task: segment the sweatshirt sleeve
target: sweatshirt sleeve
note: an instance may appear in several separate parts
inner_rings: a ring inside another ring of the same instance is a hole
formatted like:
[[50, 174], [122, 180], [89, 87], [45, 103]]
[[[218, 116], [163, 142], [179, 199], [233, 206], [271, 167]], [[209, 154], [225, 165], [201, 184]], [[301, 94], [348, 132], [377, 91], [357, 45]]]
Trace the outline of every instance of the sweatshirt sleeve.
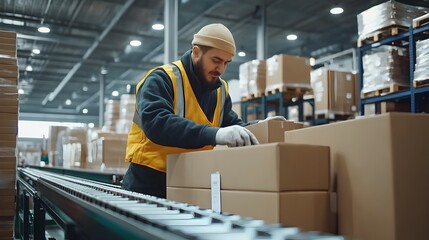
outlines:
[[152, 141], [160, 145], [184, 148], [199, 148], [208, 145], [215, 145], [215, 138], [218, 128], [214, 128], [204, 124], [198, 124], [185, 118], [175, 115], [173, 106], [174, 94], [172, 83], [168, 76], [161, 68], [152, 72], [145, 80], [137, 95], [137, 107], [141, 120], [141, 125], [147, 137]]

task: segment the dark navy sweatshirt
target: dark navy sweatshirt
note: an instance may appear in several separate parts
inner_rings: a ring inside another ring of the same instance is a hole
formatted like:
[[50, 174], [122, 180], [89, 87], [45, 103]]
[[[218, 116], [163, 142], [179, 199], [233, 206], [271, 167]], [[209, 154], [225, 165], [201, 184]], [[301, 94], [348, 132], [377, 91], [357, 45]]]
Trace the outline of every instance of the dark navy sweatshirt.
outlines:
[[[174, 95], [172, 83], [165, 71], [161, 69], [158, 69], [149, 74], [139, 91], [137, 95], [138, 110], [142, 123], [141, 125], [147, 137], [152, 141], [160, 145], [184, 148], [199, 148], [208, 145], [216, 145], [215, 137], [219, 127], [211, 127], [205, 124], [198, 124], [190, 120], [178, 116], [174, 114], [174, 107], [173, 103]], [[197, 78], [191, 57], [191, 49], [180, 58], [183, 64], [194, 93], [202, 110], [203, 110], [208, 120], [212, 121], [217, 101], [217, 96], [216, 91], [221, 85], [220, 80], [213, 86], [209, 87], [205, 85], [203, 80]], [[225, 100], [224, 109], [224, 114], [221, 127], [225, 127], [233, 125], [239, 125], [243, 126], [248, 125], [242, 121], [232, 109], [232, 103], [229, 93]]]

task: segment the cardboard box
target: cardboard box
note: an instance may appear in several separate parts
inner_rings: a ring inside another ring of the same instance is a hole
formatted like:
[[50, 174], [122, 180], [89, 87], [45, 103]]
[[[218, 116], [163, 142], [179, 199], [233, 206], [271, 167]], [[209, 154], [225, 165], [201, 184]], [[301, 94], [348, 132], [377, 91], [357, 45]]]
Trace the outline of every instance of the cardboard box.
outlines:
[[9, 140], [2, 140], [0, 137], [0, 148], [16, 148], [16, 140], [15, 140], [11, 141], [13, 140], [7, 141]]
[[16, 173], [16, 169], [8, 170], [0, 169], [0, 176], [2, 176], [0, 179], [0, 188], [13, 188], [15, 187]]
[[276, 89], [281, 88], [284, 86], [288, 86], [305, 87], [310, 88], [310, 75], [311, 67], [307, 58], [282, 54], [278, 55], [274, 55], [266, 60], [267, 65], [266, 88], [267, 91]]
[[0, 210], [0, 217], [11, 217], [15, 216], [15, 204], [14, 202], [12, 203], [2, 203], [2, 208]]
[[276, 191], [299, 191], [306, 190], [313, 191], [322, 190], [327, 190], [329, 186], [329, 147], [298, 144], [270, 143], [272, 144], [266, 144], [242, 147], [217, 149], [209, 151], [202, 151], [171, 155], [167, 156], [167, 186], [174, 187], [205, 188], [211, 188], [211, 174], [215, 172], [219, 172], [221, 176], [221, 189], [226, 190]]
[[11, 127], [4, 127], [0, 126], [0, 135], [5, 134], [13, 134], [17, 135], [18, 133], [18, 128], [17, 126]]
[[258, 140], [260, 144], [279, 142], [284, 142], [284, 132], [287, 131], [296, 129], [303, 128], [303, 123], [296, 123], [292, 121], [270, 120], [247, 126], [245, 127], [253, 133]]
[[[324, 191], [316, 192], [266, 192], [221, 190], [221, 202], [222, 212], [227, 212], [239, 215], [243, 217], [251, 217], [257, 219], [263, 220], [270, 224], [279, 223], [288, 226], [296, 226], [304, 229], [325, 232], [332, 232], [331, 214], [329, 208], [329, 193]], [[199, 206], [203, 208], [211, 209], [211, 189], [181, 188], [167, 187], [167, 199]]]
[[17, 161], [16, 157], [8, 157], [0, 155], [0, 169], [5, 170], [16, 170], [17, 165]]
[[17, 34], [16, 32], [4, 31], [0, 31], [0, 38], [10, 38], [15, 39], [16, 42]]
[[325, 68], [320, 68], [311, 72], [311, 87], [313, 88], [315, 104], [315, 114], [323, 113], [350, 114], [355, 113], [357, 109], [355, 100], [356, 89], [355, 89], [357, 78], [356, 74], [349, 72], [332, 70]]
[[339, 233], [351, 239], [363, 239], [367, 240], [378, 239], [426, 239], [429, 234], [428, 224], [429, 220], [429, 193], [428, 189], [429, 177], [429, 149], [427, 145], [429, 133], [429, 115], [425, 114], [397, 113], [391, 113], [307, 128], [285, 132], [285, 141], [289, 143], [300, 143], [325, 145], [331, 147], [331, 160], [333, 189], [338, 195], [338, 211]]
[[15, 45], [15, 47], [17, 43], [16, 38], [10, 38], [4, 37], [0, 37], [0, 43], [5, 44]]
[[266, 60], [251, 60], [253, 61], [246, 62], [240, 65], [239, 70], [239, 79], [240, 83], [239, 83], [241, 90], [241, 97], [250, 97], [252, 93], [257, 96], [265, 92], [266, 82]]

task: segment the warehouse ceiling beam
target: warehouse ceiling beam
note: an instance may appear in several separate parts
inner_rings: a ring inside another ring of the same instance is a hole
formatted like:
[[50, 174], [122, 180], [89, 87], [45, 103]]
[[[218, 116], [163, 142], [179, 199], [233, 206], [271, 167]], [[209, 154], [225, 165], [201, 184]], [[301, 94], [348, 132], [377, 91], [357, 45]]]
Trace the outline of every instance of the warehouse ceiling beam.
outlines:
[[[204, 16], [204, 15], [209, 13], [215, 9], [221, 6], [224, 0], [221, 0], [207, 9], [201, 14], [193, 19], [193, 20], [189, 22], [178, 31], [178, 36], [182, 35], [185, 32], [199, 23]], [[162, 43], [155, 48], [154, 49], [143, 57], [142, 61], [148, 61], [158, 54], [159, 51], [164, 48], [164, 43]]]
[[85, 53], [83, 57], [80, 62], [76, 63], [70, 71], [60, 83], [52, 93], [48, 94], [42, 102], [42, 105], [46, 105], [48, 101], [53, 101], [59, 93], [70, 80], [73, 76], [80, 68], [85, 60], [89, 57], [98, 46], [100, 43], [111, 30], [114, 26], [120, 19], [125, 13], [135, 0], [128, 0], [115, 15], [112, 20], [104, 30], [96, 39], [94, 43], [92, 45]]

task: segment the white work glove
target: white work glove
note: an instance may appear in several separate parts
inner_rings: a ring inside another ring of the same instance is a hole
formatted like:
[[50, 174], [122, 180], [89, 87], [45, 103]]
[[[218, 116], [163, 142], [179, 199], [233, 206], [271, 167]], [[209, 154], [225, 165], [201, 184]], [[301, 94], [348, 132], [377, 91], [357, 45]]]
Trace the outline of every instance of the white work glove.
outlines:
[[216, 140], [216, 144], [221, 145], [226, 145], [230, 147], [244, 146], [260, 144], [256, 138], [249, 130], [244, 127], [238, 125], [234, 125], [228, 127], [220, 128], [217, 133], [215, 138]]
[[283, 116], [270, 116], [263, 120], [261, 120], [257, 123], [259, 123], [265, 122], [271, 120], [276, 120], [289, 121]]

